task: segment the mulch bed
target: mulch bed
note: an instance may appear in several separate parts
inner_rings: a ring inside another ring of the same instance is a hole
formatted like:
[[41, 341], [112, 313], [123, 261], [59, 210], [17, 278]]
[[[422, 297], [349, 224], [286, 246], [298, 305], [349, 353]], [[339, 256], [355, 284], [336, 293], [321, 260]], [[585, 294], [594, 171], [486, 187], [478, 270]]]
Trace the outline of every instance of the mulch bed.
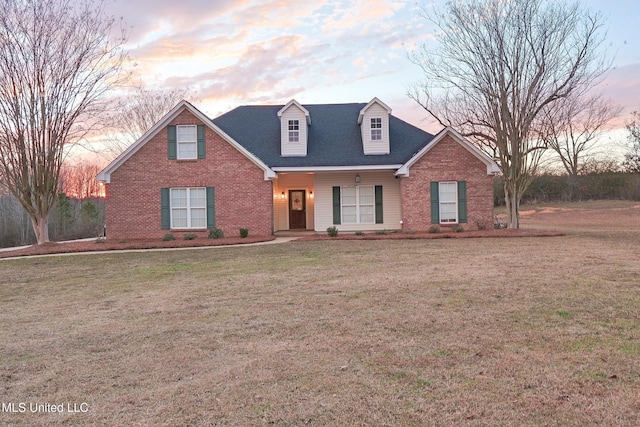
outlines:
[[[124, 241], [115, 241], [105, 240], [101, 242], [91, 241], [60, 243], [53, 242], [12, 251], [0, 252], [0, 258], [4, 258], [51, 254], [124, 250], [167, 248], [205, 247], [254, 243], [274, 240], [275, 236], [251, 236], [246, 238], [233, 237], [217, 239], [203, 239], [164, 241], [157, 239], [132, 239]], [[300, 237], [296, 241], [345, 240], [384, 240], [417, 239], [468, 238], [544, 237], [551, 236], [561, 236], [566, 233], [554, 231], [512, 229], [482, 230], [456, 232], [446, 230], [436, 233], [417, 232], [413, 233], [389, 232], [385, 234], [373, 233], [358, 235], [351, 233], [340, 234], [336, 237], [330, 237], [326, 234], [311, 234]]]
[[490, 230], [479, 230], [456, 232], [449, 230], [443, 230], [437, 233], [417, 232], [413, 233], [389, 232], [385, 234], [371, 233], [365, 233], [364, 235], [346, 234], [340, 234], [336, 237], [330, 237], [326, 234], [318, 234], [301, 237], [296, 241], [323, 240], [363, 240], [404, 239], [433, 239], [456, 238], [486, 238], [543, 237], [562, 236], [566, 234], [556, 231], [534, 230], [512, 229], [492, 229]]
[[217, 239], [203, 239], [164, 241], [160, 239], [129, 239], [122, 241], [113, 241], [107, 239], [99, 242], [98, 239], [90, 241], [71, 242], [59, 243], [52, 242], [41, 245], [35, 245], [25, 248], [12, 251], [0, 252], [0, 258], [16, 257], [37, 255], [103, 251], [169, 248], [205, 247], [256, 243], [274, 240], [275, 236], [250, 236], [246, 238], [234, 237], [228, 237]]

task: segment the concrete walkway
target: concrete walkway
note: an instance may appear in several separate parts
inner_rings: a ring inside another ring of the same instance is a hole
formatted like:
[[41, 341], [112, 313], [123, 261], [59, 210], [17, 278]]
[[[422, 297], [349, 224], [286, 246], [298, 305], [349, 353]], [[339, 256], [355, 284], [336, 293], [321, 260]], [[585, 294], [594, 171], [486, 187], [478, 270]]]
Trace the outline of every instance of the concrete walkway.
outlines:
[[[172, 248], [160, 248], [138, 249], [109, 250], [81, 252], [61, 253], [23, 256], [19, 257], [0, 258], [0, 261], [45, 257], [62, 256], [85, 255], [110, 254], [130, 253], [141, 252], [150, 252], [173, 251], [190, 250], [211, 249], [237, 247], [244, 247], [265, 245], [285, 243], [298, 239], [300, 237], [277, 237], [273, 240], [245, 244], [225, 245], [203, 246]], [[28, 246], [21, 247], [14, 247], [1, 249], [1, 251], [17, 250]], [[92, 241], [96, 238], [90, 238], [88, 239], [81, 239], [75, 241]], [[74, 241], [67, 241], [65, 242], [57, 242], [60, 243], [69, 243]]]

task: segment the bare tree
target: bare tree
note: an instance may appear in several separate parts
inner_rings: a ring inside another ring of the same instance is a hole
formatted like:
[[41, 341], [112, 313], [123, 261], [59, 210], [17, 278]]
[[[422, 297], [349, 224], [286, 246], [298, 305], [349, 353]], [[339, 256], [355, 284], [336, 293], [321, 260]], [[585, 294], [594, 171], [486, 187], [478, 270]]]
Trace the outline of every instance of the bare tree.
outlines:
[[584, 162], [594, 155], [598, 154], [594, 150], [608, 123], [620, 114], [622, 108], [605, 99], [601, 95], [585, 96], [577, 96], [573, 94], [553, 104], [543, 113], [544, 123], [548, 126], [543, 136], [548, 146], [556, 152], [563, 166], [569, 175], [574, 177], [578, 175]]
[[640, 112], [636, 111], [633, 114], [633, 120], [625, 125], [628, 133], [628, 139], [631, 145], [628, 151], [625, 155], [625, 159], [623, 163], [623, 168], [627, 171], [633, 173], [640, 173]]
[[119, 106], [117, 115], [113, 120], [112, 128], [101, 145], [91, 150], [104, 156], [107, 160], [111, 160], [120, 154], [155, 124], [160, 119], [176, 105], [181, 101], [192, 95], [191, 91], [187, 88], [181, 89], [150, 89], [140, 84], [133, 88], [132, 93]]
[[61, 169], [60, 180], [60, 189], [66, 195], [78, 199], [84, 199], [104, 197], [104, 191], [100, 183], [96, 177], [102, 168], [98, 163], [87, 161], [81, 161], [74, 164], [65, 163]]
[[78, 3], [66, 0], [0, 0], [0, 173], [3, 177], [3, 183], [21, 204], [31, 220], [38, 244], [49, 241], [48, 216], [56, 201], [59, 176], [66, 148], [78, 140], [90, 129], [92, 121], [103, 108], [101, 98], [117, 82], [125, 55], [123, 48], [125, 33], [117, 28], [115, 19], [105, 16], [103, 1]]
[[421, 67], [425, 76], [425, 83], [412, 88], [408, 94], [443, 126], [452, 126], [481, 145], [495, 157], [503, 175], [509, 227], [519, 228], [519, 205], [522, 195], [530, 183], [546, 145], [537, 132], [545, 127], [541, 112], [551, 104], [574, 93], [583, 93], [601, 77], [607, 67], [598, 52], [603, 40], [601, 33], [603, 17], [584, 10], [578, 3], [568, 4], [543, 0], [468, 0], [447, 3], [445, 13], [425, 11], [426, 17], [437, 26], [437, 49], [430, 50], [426, 45], [412, 53], [411, 59]]

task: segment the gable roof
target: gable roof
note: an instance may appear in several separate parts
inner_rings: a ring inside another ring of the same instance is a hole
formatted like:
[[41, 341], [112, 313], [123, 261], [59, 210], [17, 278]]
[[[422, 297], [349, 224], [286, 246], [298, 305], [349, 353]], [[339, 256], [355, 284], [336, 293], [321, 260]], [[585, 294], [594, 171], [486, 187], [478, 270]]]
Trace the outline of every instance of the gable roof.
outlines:
[[391, 115], [392, 109], [386, 104], [381, 101], [376, 97], [373, 98], [373, 99], [360, 110], [358, 117], [358, 124], [362, 124], [362, 123], [366, 110], [370, 108], [373, 104], [377, 104], [381, 107], [386, 110], [387, 114]]
[[133, 155], [162, 129], [167, 125], [186, 109], [212, 130], [217, 133], [224, 139], [264, 171], [265, 179], [275, 178], [276, 174], [263, 162], [235, 141], [213, 123], [210, 119], [194, 106], [185, 100], [179, 103], [150, 129], [124, 151], [96, 176], [99, 181], [110, 182], [110, 175]]
[[450, 127], [447, 127], [440, 132], [439, 132], [431, 142], [417, 153], [400, 168], [397, 170], [396, 175], [399, 176], [408, 177], [410, 167], [414, 164], [448, 135], [461, 145], [486, 165], [487, 169], [487, 174], [491, 175], [500, 172], [499, 168], [495, 161], [492, 159], [485, 153], [466, 139], [459, 133]]
[[[397, 176], [409, 176], [410, 167], [449, 134], [465, 148], [487, 165], [487, 174], [499, 172], [497, 164], [483, 152], [450, 127], [434, 136], [390, 114], [389, 118], [390, 153], [379, 155], [364, 155], [359, 119], [362, 113], [376, 101], [390, 112], [390, 108], [375, 98], [369, 103], [299, 105], [294, 99], [286, 105], [246, 106], [238, 107], [212, 120], [184, 99], [97, 175], [97, 179], [109, 183], [110, 175], [182, 112], [186, 109], [264, 171], [264, 180], [276, 178], [278, 171], [292, 171], [380, 169], [394, 169]], [[281, 157], [281, 131], [279, 115], [293, 104], [305, 112], [309, 122], [313, 115], [313, 125], [309, 125], [307, 155], [303, 157]]]
[[389, 116], [390, 153], [382, 155], [365, 155], [363, 151], [361, 131], [358, 121], [359, 113], [369, 104], [361, 103], [327, 104], [303, 105], [313, 121], [308, 130], [308, 140], [307, 155], [303, 157], [284, 157], [280, 156], [281, 140], [281, 131], [278, 113], [283, 109], [283, 105], [251, 106], [241, 106], [212, 120], [215, 125], [274, 170], [280, 170], [284, 168], [322, 168], [392, 166], [396, 169], [406, 162], [432, 140], [434, 136], [393, 116]]
[[281, 117], [285, 111], [289, 109], [292, 105], [296, 106], [298, 109], [304, 113], [306, 119], [307, 125], [311, 124], [310, 112], [294, 99], [290, 101], [281, 109], [277, 112], [278, 117]]

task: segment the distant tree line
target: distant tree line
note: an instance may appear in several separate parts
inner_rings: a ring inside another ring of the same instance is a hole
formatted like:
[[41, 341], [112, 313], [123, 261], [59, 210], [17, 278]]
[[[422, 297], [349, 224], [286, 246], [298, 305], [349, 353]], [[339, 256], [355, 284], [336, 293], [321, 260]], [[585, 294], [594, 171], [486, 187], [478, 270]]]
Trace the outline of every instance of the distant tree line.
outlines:
[[[570, 201], [603, 200], [640, 200], [640, 174], [636, 173], [611, 170], [603, 170], [575, 176], [569, 175], [542, 174], [534, 177], [530, 185], [521, 198], [523, 203], [536, 203]], [[503, 186], [504, 182], [502, 177], [496, 177], [494, 184], [494, 206], [505, 206]]]
[[[632, 112], [632, 120], [626, 124], [627, 138], [630, 146], [621, 163], [614, 159], [600, 158], [589, 156], [583, 156], [580, 163], [571, 163], [577, 167], [567, 167], [568, 162], [562, 159], [563, 166], [566, 173], [562, 174], [549, 172], [538, 174], [532, 177], [531, 183], [522, 196], [522, 203], [567, 201], [602, 200], [640, 200], [640, 112]], [[506, 205], [503, 193], [504, 179], [498, 176], [494, 182], [494, 206]]]
[[[105, 202], [102, 188], [95, 178], [100, 168], [95, 164], [83, 162], [72, 166], [63, 166], [61, 173], [60, 185], [55, 202], [48, 220], [49, 231], [51, 240], [56, 241], [68, 240], [87, 237], [96, 237], [103, 234], [105, 215]], [[37, 242], [30, 217], [18, 200], [5, 189], [0, 186], [0, 247], [7, 247], [33, 244]]]

